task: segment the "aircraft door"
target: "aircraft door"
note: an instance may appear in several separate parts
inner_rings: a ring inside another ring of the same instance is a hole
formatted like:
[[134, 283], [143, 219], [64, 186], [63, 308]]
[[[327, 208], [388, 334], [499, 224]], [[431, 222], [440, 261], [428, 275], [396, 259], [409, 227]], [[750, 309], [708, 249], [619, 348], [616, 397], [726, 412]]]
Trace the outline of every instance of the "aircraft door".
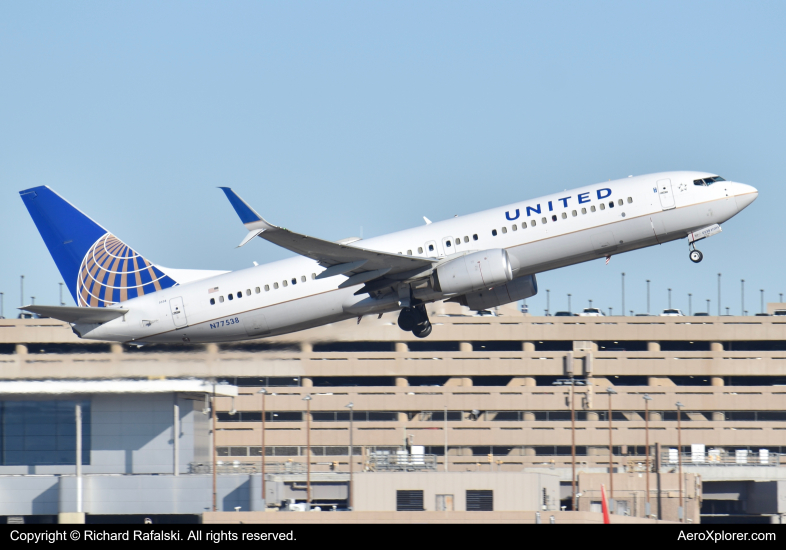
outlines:
[[424, 246], [425, 253], [427, 257], [437, 257], [441, 256], [441, 254], [438, 247], [438, 243], [435, 241], [427, 241]]
[[445, 255], [450, 255], [456, 253], [458, 250], [458, 245], [454, 246], [454, 240], [452, 236], [447, 236], [442, 239], [443, 250], [445, 251]]
[[671, 209], [675, 207], [675, 200], [670, 179], [666, 179], [657, 181], [657, 186], [660, 202], [663, 210]]
[[176, 297], [169, 300], [171, 314], [175, 327], [183, 327], [188, 325], [186, 314], [184, 308], [183, 301], [182, 297]]

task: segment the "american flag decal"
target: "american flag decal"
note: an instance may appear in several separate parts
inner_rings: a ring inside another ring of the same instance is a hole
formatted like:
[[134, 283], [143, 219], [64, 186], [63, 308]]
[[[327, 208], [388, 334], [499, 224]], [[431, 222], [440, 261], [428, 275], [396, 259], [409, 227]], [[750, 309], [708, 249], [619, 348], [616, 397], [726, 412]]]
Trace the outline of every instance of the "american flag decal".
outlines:
[[219, 287], [213, 287], [208, 290], [208, 293], [213, 293], [218, 291], [219, 289]]
[[611, 257], [609, 254], [608, 256], [606, 256], [605, 260], [605, 264], [608, 265]]

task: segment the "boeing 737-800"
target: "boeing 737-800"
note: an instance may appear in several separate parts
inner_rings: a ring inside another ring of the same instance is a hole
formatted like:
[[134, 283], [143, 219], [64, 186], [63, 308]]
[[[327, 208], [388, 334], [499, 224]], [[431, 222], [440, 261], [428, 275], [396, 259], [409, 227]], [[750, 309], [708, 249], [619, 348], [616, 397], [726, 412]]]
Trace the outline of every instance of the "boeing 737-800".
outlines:
[[537, 294], [537, 273], [680, 239], [687, 239], [691, 261], [702, 261], [694, 242], [720, 232], [720, 225], [756, 200], [759, 192], [749, 185], [727, 181], [715, 174], [683, 171], [652, 174], [606, 182], [425, 225], [365, 240], [353, 239], [332, 242], [300, 234], [269, 223], [229, 188], [221, 188], [248, 232], [240, 247], [259, 237], [299, 254], [293, 258], [232, 272], [172, 269], [153, 264], [44, 185], [19, 192], [77, 306], [25, 306], [27, 311], [69, 322], [80, 338], [135, 343], [229, 342], [284, 334], [355, 317], [397, 311], [399, 328], [424, 338], [433, 331], [424, 304], [446, 299], [478, 311], [527, 298]]

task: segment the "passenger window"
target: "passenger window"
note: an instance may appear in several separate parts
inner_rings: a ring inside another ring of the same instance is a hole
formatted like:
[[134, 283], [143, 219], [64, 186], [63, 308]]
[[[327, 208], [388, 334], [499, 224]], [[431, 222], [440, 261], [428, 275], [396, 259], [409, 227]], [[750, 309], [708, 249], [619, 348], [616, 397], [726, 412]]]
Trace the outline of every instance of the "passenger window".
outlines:
[[522, 226], [522, 230], [526, 229], [527, 227], [527, 223], [525, 222], [523, 222], [521, 228]]
[[255, 293], [258, 294], [260, 293], [260, 287], [256, 287], [255, 289]]
[[587, 210], [584, 206], [581, 210], [582, 214], [586, 214], [587, 212]]
[[412, 255], [412, 250], [407, 250], [407, 255], [410, 256]]
[[469, 238], [468, 236], [464, 236], [464, 242], [467, 243], [469, 242]]
[[219, 303], [223, 303], [224, 302], [224, 298], [223, 296], [219, 296]]
[[507, 227], [503, 226], [501, 229], [503, 234], [506, 234], [507, 232]]
[[249, 289], [246, 290], [246, 295], [249, 296], [251, 295], [251, 290]]
[[517, 224], [513, 224], [512, 226], [512, 230], [515, 231], [517, 231], [518, 227], [517, 229]]
[[575, 210], [572, 211], [572, 216], [575, 217], [577, 216], [577, 211]]
[[445, 246], [448, 248], [449, 248], [453, 245], [452, 244], [450, 240], [446, 240], [445, 242]]
[[274, 289], [278, 289], [279, 287], [279, 285], [276, 281], [273, 286]]
[[614, 201], [610, 201], [609, 204], [609, 208], [614, 208], [615, 204], [614, 206]]
[[403, 255], [403, 253], [401, 252], [396, 253], [399, 255]]
[[473, 234], [473, 240], [476, 241], [478, 240], [478, 236], [477, 234]]
[[533, 227], [536, 226], [536, 222], [535, 220], [531, 220], [530, 225], [531, 226]]
[[232, 294], [228, 294], [228, 296], [227, 296], [230, 301], [234, 300], [233, 299], [233, 295]]
[[291, 280], [291, 284], [294, 285], [298, 284], [297, 283], [297, 278], [295, 277], [294, 276]]
[[625, 203], [624, 202], [623, 199], [619, 199], [618, 201], [618, 205], [621, 206]]
[[543, 217], [542, 220], [541, 220], [543, 224], [546, 224], [547, 222], [547, 218], [545, 217]]
[[270, 290], [270, 286], [267, 284], [263, 286], [265, 287], [264, 288], [267, 293]]
[[604, 203], [600, 203], [600, 210], [605, 210], [605, 205]]
[[216, 301], [215, 303], [215, 298], [211, 298], [210, 301], [210, 305], [215, 305]]
[[629, 197], [628, 196], [627, 201], [629, 204], [633, 202], [633, 201], [632, 197]]
[[460, 246], [461, 240], [460, 238], [456, 238], [455, 244]]
[[429, 251], [433, 252], [434, 250], [434, 246], [435, 245], [431, 244], [429, 246]]
[[563, 212], [561, 215], [562, 219], [566, 219], [567, 217], [567, 213]]
[[287, 287], [288, 286], [288, 282], [285, 280], [283, 280], [282, 283], [283, 287]]
[[418, 253], [421, 254], [423, 253], [423, 249], [422, 247], [418, 247]]
[[497, 236], [497, 231], [498, 230], [494, 229], [492, 231], [492, 236]]
[[238, 298], [242, 298], [243, 294], [242, 295], [242, 291], [238, 291], [237, 294], [237, 296]]
[[317, 274], [313, 273], [311, 275], [312, 280], [315, 280], [316, 279], [316, 275]]
[[552, 215], [552, 217], [551, 215], [552, 221], [556, 222], [557, 221], [557, 217], [556, 215]]
[[596, 211], [596, 208], [593, 204], [590, 208], [591, 213]]
[[301, 282], [306, 282], [307, 279], [305, 275], [301, 276]]

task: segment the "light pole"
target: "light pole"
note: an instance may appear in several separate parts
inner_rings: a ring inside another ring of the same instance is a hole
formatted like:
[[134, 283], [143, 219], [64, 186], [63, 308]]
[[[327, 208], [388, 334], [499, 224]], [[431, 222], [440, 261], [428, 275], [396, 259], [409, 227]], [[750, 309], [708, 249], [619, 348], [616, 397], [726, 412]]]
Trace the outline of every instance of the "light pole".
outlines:
[[4, 293], [0, 292], [0, 319], [4, 319]]
[[550, 310], [550, 291], [548, 288], [546, 291], [547, 301], [546, 312], [546, 316], [549, 316]]
[[649, 315], [650, 311], [650, 280], [646, 280], [647, 292], [647, 312]]
[[24, 307], [24, 275], [20, 275], [20, 307]]
[[354, 403], [352, 401], [344, 407], [349, 408], [350, 420], [349, 455], [349, 480], [348, 503], [348, 508], [351, 512], [353, 508], [353, 436], [353, 411]]
[[212, 483], [213, 487], [212, 504], [212, 511], [217, 511], [217, 443], [216, 420], [216, 380], [212, 379], [212, 398], [211, 405], [212, 427], [212, 440], [213, 444], [212, 455]]
[[261, 396], [261, 423], [262, 421], [261, 446], [261, 495], [264, 506], [266, 507], [266, 480], [265, 476], [266, 462], [266, 455], [265, 428], [266, 416], [265, 397], [269, 392], [264, 388], [258, 392]]
[[310, 475], [310, 402], [312, 399], [310, 393], [303, 398], [307, 403], [307, 411], [306, 415], [307, 425], [307, 457], [306, 455], [307, 465], [307, 511], [311, 511], [311, 498]]
[[608, 399], [609, 440], [609, 501], [612, 514], [614, 511], [613, 486], [613, 456], [612, 433], [612, 395], [618, 393], [611, 387], [607, 387]]
[[745, 280], [741, 278], [741, 315], [744, 315], [745, 308], [744, 305], [744, 284]]
[[445, 404], [444, 411], [444, 416], [443, 420], [444, 424], [444, 469], [446, 473], [448, 470], [448, 408]]
[[708, 299], [706, 300], [707, 304], [707, 313], [709, 316], [710, 308], [710, 299]]
[[568, 311], [572, 313], [571, 304], [571, 293], [567, 294], [568, 300]]
[[760, 313], [764, 313], [764, 290], [762, 289], [760, 289]]
[[689, 316], [693, 315], [692, 314], [692, 294], [690, 293], [688, 294], [689, 300]]
[[609, 310], [609, 316], [613, 316], [613, 309], [610, 305]]
[[621, 277], [621, 283], [622, 303], [621, 305], [622, 309], [622, 315], [625, 316], [625, 274], [626, 273], [622, 272]]
[[676, 406], [678, 410], [678, 454], [679, 476], [679, 505], [678, 516], [679, 522], [684, 522], [683, 494], [682, 485], [682, 457], [681, 434], [681, 409], [684, 405], [680, 402], [676, 402]]
[[60, 305], [63, 306], [65, 305], [62, 298], [63, 282], [60, 282], [59, 285], [59, 291], [60, 301]]
[[649, 417], [648, 408], [648, 403], [652, 398], [647, 393], [643, 397], [645, 404], [645, 441], [646, 463], [646, 500], [645, 513], [647, 518], [649, 518], [651, 514], [650, 501], [650, 487], [649, 483], [650, 479], [650, 451], [648, 433], [648, 421]]
[[671, 288], [668, 288], [668, 308], [671, 309]]
[[585, 385], [587, 380], [576, 380], [573, 376], [573, 362], [572, 353], [565, 357], [566, 363], [566, 370], [570, 378], [566, 379], [557, 379], [552, 385], [570, 385], [570, 391], [569, 398], [571, 410], [571, 444], [572, 466], [572, 509], [577, 512], [578, 509], [577, 500], [578, 496], [576, 489], [576, 457], [575, 434], [575, 400], [574, 398], [576, 385]]
[[718, 316], [721, 316], [721, 273], [718, 273]]

